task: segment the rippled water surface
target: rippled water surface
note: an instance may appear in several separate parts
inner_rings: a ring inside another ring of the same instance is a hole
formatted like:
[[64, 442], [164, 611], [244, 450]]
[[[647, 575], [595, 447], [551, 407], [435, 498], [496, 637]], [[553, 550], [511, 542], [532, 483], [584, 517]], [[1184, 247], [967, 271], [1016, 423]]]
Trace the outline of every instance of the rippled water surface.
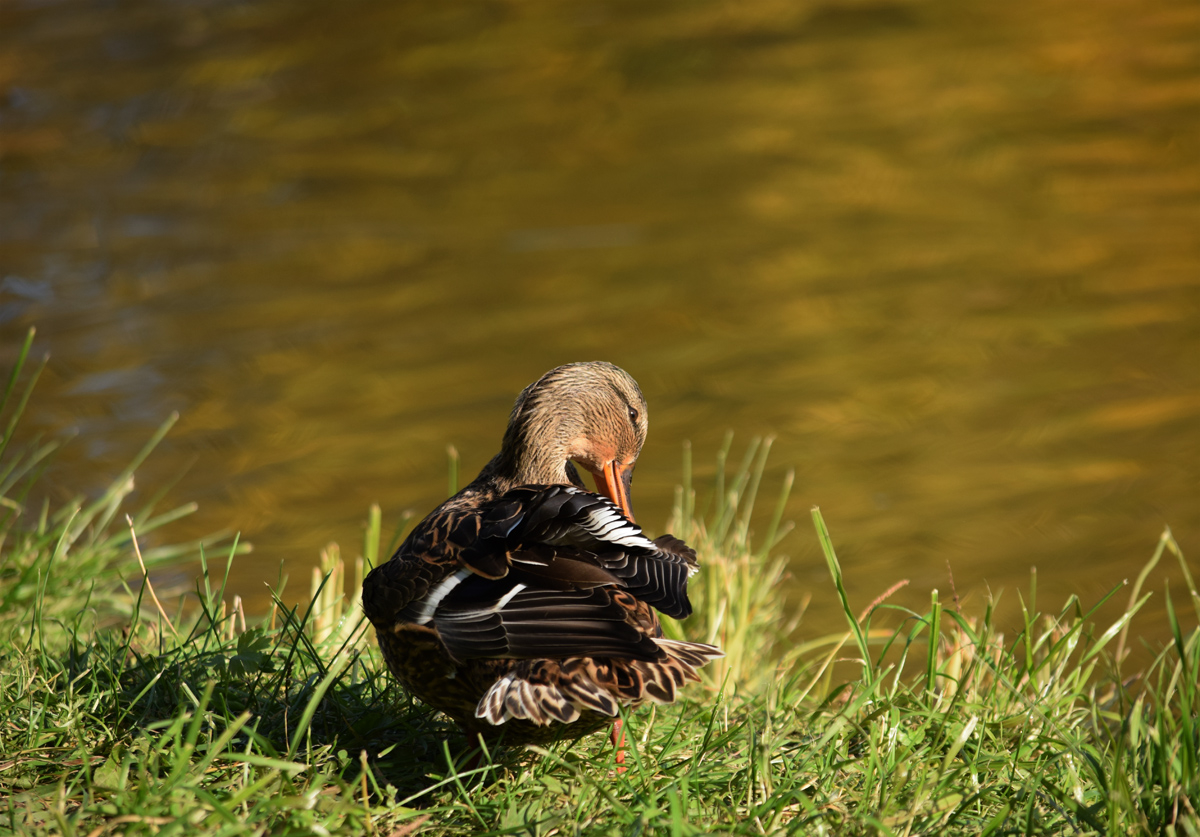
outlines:
[[1195, 0], [952, 2], [347, 2], [7, 2], [0, 4], [0, 351], [8, 361], [30, 323], [51, 359], [23, 433], [80, 431], [49, 476], [59, 495], [101, 486], [174, 409], [182, 420], [139, 474], [144, 496], [180, 477], [169, 496], [202, 504], [176, 537], [227, 527], [241, 530], [257, 550], [234, 567], [234, 587], [260, 602], [281, 561], [301, 579], [328, 540], [353, 550], [369, 503], [381, 502], [387, 521], [432, 508], [446, 493], [446, 445], [455, 444], [469, 473], [495, 452], [513, 396], [559, 362], [605, 358], [639, 379], [650, 405], [651, 431], [633, 495], [640, 520], [657, 533], [668, 516], [683, 440], [692, 440], [701, 474], [729, 428], [737, 451], [754, 435], [775, 434], [767, 484], [796, 469], [788, 539], [797, 596], [814, 595], [802, 631], [833, 628], [833, 596], [807, 515], [819, 503], [835, 535], [855, 603], [864, 604], [899, 577], [914, 582], [900, 600], [920, 606], [932, 586], [976, 597], [1003, 588], [1011, 605], [1036, 564], [1041, 603], [1055, 606], [1073, 591], [1089, 602], [1139, 569], [1166, 523], [1194, 558], [1200, 550], [1200, 15]]

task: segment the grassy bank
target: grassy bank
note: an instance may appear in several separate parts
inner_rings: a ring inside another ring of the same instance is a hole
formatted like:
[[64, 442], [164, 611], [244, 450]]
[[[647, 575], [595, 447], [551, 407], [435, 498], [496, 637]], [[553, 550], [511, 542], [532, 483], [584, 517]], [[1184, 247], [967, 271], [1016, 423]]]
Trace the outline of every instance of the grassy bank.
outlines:
[[[813, 594], [841, 598], [846, 630], [794, 646], [780, 589], [785, 565], [773, 553], [783, 500], [758, 498], [768, 444], [754, 445], [734, 464], [722, 450], [715, 483], [694, 491], [686, 460], [672, 528], [699, 548], [705, 568], [695, 580], [696, 617], [669, 629], [721, 644], [731, 653], [680, 705], [635, 711], [629, 718], [630, 770], [617, 774], [605, 735], [542, 749], [502, 749], [466, 770], [465, 742], [448, 723], [393, 688], [353, 597], [364, 567], [383, 557], [381, 514], [372, 510], [356, 560], [326, 550], [305, 607], [278, 606], [262, 620], [248, 619], [223, 586], [237, 543], [165, 545], [165, 524], [190, 510], [128, 509], [132, 469], [117, 476], [108, 492], [53, 508], [29, 501], [52, 444], [11, 450], [12, 428], [37, 374], [17, 368], [0, 405], [0, 607], [0, 829], [35, 834], [170, 834], [186, 832], [298, 834], [661, 834], [728, 833], [1200, 834], [1197, 747], [1200, 598], [1179, 548], [1165, 532], [1115, 623], [1094, 624], [1094, 604], [1073, 600], [1042, 614], [1030, 590], [1019, 635], [1002, 637], [989, 608], [968, 615], [945, 608], [934, 592], [925, 613], [907, 613], [898, 630], [874, 626], [887, 603], [849, 603], [831, 540], [816, 510], [812, 522], [830, 570], [830, 585]], [[1167, 613], [1173, 642], [1139, 672], [1122, 669], [1158, 561], [1178, 560], [1190, 589], [1192, 610]], [[154, 564], [203, 553], [208, 558], [195, 594], [182, 602], [159, 601], [146, 581]]]

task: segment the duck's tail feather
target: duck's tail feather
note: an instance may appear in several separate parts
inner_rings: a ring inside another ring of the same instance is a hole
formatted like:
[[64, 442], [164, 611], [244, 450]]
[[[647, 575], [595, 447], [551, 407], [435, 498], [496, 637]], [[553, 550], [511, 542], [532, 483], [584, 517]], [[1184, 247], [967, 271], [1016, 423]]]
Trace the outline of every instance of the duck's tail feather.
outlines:
[[584, 710], [615, 718], [619, 705], [633, 706], [649, 701], [666, 705], [676, 699], [678, 689], [699, 679], [696, 669], [725, 654], [718, 648], [706, 644], [663, 639], [654, 639], [664, 654], [657, 660], [577, 657], [562, 661], [544, 660], [514, 661], [513, 667], [490, 687], [477, 706], [475, 716], [495, 726], [515, 718], [543, 726], [555, 722], [570, 723], [578, 719]]

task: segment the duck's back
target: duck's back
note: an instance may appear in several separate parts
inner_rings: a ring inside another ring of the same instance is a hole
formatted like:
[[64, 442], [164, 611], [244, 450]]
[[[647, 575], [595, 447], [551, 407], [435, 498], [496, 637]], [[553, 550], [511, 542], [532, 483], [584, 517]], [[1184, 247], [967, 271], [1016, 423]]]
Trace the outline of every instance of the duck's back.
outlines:
[[697, 678], [694, 669], [721, 653], [710, 645], [664, 641], [655, 609], [681, 619], [692, 611], [686, 592], [687, 577], [697, 568], [693, 550], [669, 535], [652, 541], [609, 500], [571, 485], [525, 486], [503, 491], [475, 485], [446, 502], [414, 529], [392, 560], [372, 571], [364, 584], [364, 609], [375, 626], [389, 667], [411, 691], [471, 729], [515, 719], [540, 724], [616, 715], [616, 704], [674, 700], [677, 687]]
[[372, 570], [363, 581], [363, 609], [377, 629], [401, 621], [413, 621], [405, 616], [406, 609], [415, 602], [425, 601], [432, 589], [461, 568], [458, 556], [463, 543], [472, 540], [472, 531], [477, 532], [481, 511], [489, 507], [500, 494], [492, 485], [476, 482], [444, 502], [414, 527], [389, 561]]

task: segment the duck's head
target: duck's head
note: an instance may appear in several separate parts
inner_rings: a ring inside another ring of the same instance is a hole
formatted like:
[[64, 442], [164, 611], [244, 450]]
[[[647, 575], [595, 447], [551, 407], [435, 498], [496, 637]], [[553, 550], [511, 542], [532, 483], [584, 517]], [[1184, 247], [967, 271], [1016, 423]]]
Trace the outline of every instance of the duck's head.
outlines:
[[498, 461], [500, 472], [516, 484], [547, 484], [579, 482], [570, 463], [576, 463], [594, 476], [598, 490], [618, 505], [630, 520], [634, 519], [630, 503], [630, 489], [633, 467], [645, 440], [648, 426], [646, 403], [636, 382], [624, 370], [605, 362], [585, 362], [557, 367], [526, 388], [518, 397], [511, 414]]

